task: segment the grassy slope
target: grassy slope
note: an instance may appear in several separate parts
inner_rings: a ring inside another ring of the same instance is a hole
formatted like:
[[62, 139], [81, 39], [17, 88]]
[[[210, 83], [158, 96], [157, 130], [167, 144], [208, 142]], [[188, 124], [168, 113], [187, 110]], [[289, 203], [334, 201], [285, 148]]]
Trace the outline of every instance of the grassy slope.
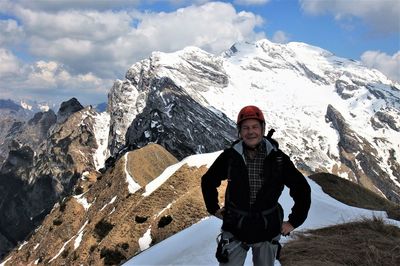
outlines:
[[[354, 222], [336, 225], [319, 229], [296, 233], [293, 240], [287, 243], [283, 248], [280, 261], [283, 266], [294, 265], [298, 266], [307, 265], [322, 265], [326, 266], [341, 265], [400, 265], [400, 230], [397, 226], [390, 225], [379, 219], [377, 218], [370, 220], [366, 219]], [[369, 209], [386, 211], [389, 217], [393, 219], [400, 220], [400, 206], [393, 203], [356, 184], [331, 174], [321, 173], [309, 176], [322, 187], [323, 191], [338, 200], [351, 206]]]
[[374, 210], [379, 210], [386, 211], [389, 218], [394, 219], [400, 221], [400, 206], [384, 198], [383, 198], [371, 191], [352, 182], [331, 174], [325, 173], [320, 173], [308, 176], [322, 187], [323, 191], [332, 197], [348, 205], [356, 207]]

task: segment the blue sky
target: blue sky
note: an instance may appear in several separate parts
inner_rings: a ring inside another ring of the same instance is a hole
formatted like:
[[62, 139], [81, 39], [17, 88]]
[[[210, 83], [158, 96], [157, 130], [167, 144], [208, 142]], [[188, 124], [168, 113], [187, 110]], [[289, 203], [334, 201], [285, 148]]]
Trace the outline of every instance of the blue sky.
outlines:
[[302, 42], [321, 47], [339, 56], [360, 61], [369, 67], [376, 68], [393, 80], [400, 82], [400, 0], [234, 0], [230, 1], [186, 0], [96, 0], [0, 0], [0, 98], [29, 99], [40, 101], [60, 102], [76, 96], [83, 104], [93, 104], [106, 101], [108, 92], [115, 79], [123, 79], [126, 71], [134, 63], [149, 56], [152, 51], [174, 52], [190, 45], [197, 46], [211, 53], [218, 54], [227, 49], [234, 43], [240, 41], [254, 41], [265, 37], [273, 42], [284, 43], [293, 41]]

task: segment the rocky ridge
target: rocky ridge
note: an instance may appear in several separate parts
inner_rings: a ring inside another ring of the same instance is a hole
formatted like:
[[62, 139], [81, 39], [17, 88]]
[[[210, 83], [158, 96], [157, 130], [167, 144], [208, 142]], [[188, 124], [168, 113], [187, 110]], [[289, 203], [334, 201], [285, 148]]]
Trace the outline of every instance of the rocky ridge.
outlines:
[[[29, 240], [9, 254], [5, 260], [7, 265], [23, 264], [50, 265], [114, 265], [119, 264], [151, 245], [155, 244], [198, 221], [207, 215], [202, 199], [199, 185], [201, 176], [206, 171], [206, 167], [199, 168], [182, 165], [155, 191], [146, 194], [149, 185], [168, 167], [179, 162], [163, 148], [156, 144], [150, 144], [142, 148], [127, 153], [117, 161], [114, 168], [110, 169], [102, 175], [86, 175], [79, 179], [75, 195], [66, 198], [54, 207], [38, 229], [30, 236]], [[136, 184], [136, 189], [132, 190], [132, 184]], [[150, 244], [146, 239], [152, 239]]]

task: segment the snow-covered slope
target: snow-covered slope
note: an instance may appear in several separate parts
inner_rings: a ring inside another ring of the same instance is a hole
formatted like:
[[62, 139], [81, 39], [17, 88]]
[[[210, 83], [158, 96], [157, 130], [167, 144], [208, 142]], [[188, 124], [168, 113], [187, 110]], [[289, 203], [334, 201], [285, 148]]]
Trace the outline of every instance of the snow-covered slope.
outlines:
[[[222, 221], [214, 217], [209, 217], [194, 225], [151, 247], [128, 261], [123, 265], [216, 265], [217, 262], [214, 256], [216, 248], [216, 236], [219, 234]], [[311, 187], [312, 195], [312, 202], [310, 211], [306, 222], [296, 230], [312, 229], [332, 225], [363, 218], [374, 217], [381, 217], [393, 224], [400, 226], [400, 222], [388, 219], [385, 212], [373, 211], [352, 207], [339, 202], [323, 192], [320, 186], [310, 179], [307, 179]], [[289, 195], [287, 189], [285, 189], [279, 201], [285, 210], [286, 220], [292, 206], [293, 202]], [[195, 157], [197, 165], [209, 163], [216, 158], [214, 154], [203, 156], [199, 155]], [[245, 265], [252, 265], [251, 260], [251, 253], [250, 251]], [[289, 238], [282, 238], [283, 244]]]
[[[215, 56], [195, 47], [189, 47], [174, 53], [155, 52], [147, 59], [133, 65], [127, 72], [125, 80], [116, 82], [110, 92], [109, 99], [111, 122], [109, 145], [112, 155], [126, 142], [126, 132], [133, 123], [138, 129], [136, 117], [147, 107], [147, 113], [161, 110], [158, 114], [169, 121], [174, 105], [160, 101], [154, 106], [154, 92], [166, 89], [157, 86], [159, 80], [168, 79], [170, 84], [181, 89], [200, 105], [216, 113], [219, 117], [223, 114], [229, 117], [231, 126], [240, 108], [248, 104], [257, 105], [263, 110], [267, 120], [267, 128], [275, 128], [277, 133], [273, 136], [280, 142], [282, 149], [292, 157], [298, 167], [306, 172], [330, 172], [359, 183], [392, 200], [400, 202], [400, 165], [398, 161], [400, 154], [400, 84], [393, 82], [376, 70], [367, 68], [359, 62], [338, 57], [323, 49], [302, 43], [275, 44], [267, 40], [261, 40], [255, 43], [238, 43], [222, 54]], [[197, 138], [200, 134], [184, 124], [186, 134], [182, 135], [179, 141], [190, 143], [200, 142]], [[209, 147], [208, 152], [221, 149], [221, 147]], [[202, 124], [189, 116], [192, 124]], [[190, 108], [185, 107], [186, 112], [190, 112]], [[138, 137], [130, 131], [130, 136]], [[204, 115], [195, 115], [201, 119]], [[159, 138], [156, 142], [162, 144]]]

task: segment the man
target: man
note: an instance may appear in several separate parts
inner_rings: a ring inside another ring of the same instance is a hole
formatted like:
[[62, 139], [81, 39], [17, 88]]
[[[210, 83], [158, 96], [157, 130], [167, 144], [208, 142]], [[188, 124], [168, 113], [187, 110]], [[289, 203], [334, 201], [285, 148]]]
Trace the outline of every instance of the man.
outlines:
[[[278, 252], [280, 235], [286, 236], [293, 230], [304, 222], [307, 216], [311, 201], [310, 188], [305, 178], [295, 167], [288, 156], [278, 149], [278, 143], [271, 138], [271, 132], [265, 138], [265, 120], [262, 112], [257, 106], [246, 106], [238, 114], [237, 125], [240, 139], [220, 155], [202, 178], [202, 191], [207, 210], [211, 214], [223, 219], [222, 232], [219, 236], [219, 242], [216, 256], [221, 265], [244, 265], [248, 249], [252, 249], [254, 265], [260, 266], [273, 265]], [[294, 201], [292, 212], [288, 217], [288, 221], [283, 221], [283, 210], [278, 201], [285, 185], [290, 189], [290, 194]], [[218, 203], [218, 193], [217, 189], [220, 185], [222, 180], [228, 179], [228, 183], [225, 195], [225, 206], [221, 209]]]

